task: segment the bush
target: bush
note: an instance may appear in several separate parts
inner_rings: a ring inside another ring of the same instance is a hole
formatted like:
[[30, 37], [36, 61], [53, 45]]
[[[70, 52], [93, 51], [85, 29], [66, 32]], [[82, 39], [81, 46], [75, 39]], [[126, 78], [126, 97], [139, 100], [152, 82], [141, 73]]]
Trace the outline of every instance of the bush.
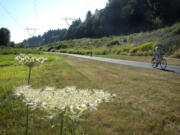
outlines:
[[44, 48], [40, 47], [39, 46], [39, 50], [42, 50]]
[[154, 50], [154, 49], [157, 45], [159, 42], [147, 42], [149, 43], [145, 43], [136, 47], [131, 48], [129, 51], [131, 53], [136, 53], [138, 51], [145, 51]]
[[128, 55], [128, 53], [126, 52], [122, 52], [118, 54], [122, 55]]
[[119, 48], [113, 49], [112, 53], [113, 52], [114, 53], [115, 52], [117, 54], [122, 54], [120, 53], [125, 52], [127, 54], [132, 47], [132, 45], [124, 45], [126, 46], [122, 46]]
[[180, 58], [180, 49], [176, 51], [175, 51], [173, 55], [174, 58]]
[[143, 56], [144, 55], [143, 51], [137, 51], [136, 54], [138, 56]]
[[118, 40], [114, 40], [110, 42], [106, 45], [109, 47], [116, 45], [120, 45], [119, 41]]
[[127, 39], [123, 39], [123, 42], [126, 43], [127, 41]]
[[176, 34], [180, 34], [180, 24], [178, 24], [174, 25], [175, 28], [174, 33]]
[[53, 47], [49, 47], [47, 51], [49, 52], [52, 51]]
[[62, 49], [64, 49], [68, 47], [66, 44], [61, 43], [57, 46], [56, 47], [57, 50]]
[[96, 55], [106, 55], [110, 53], [110, 50], [108, 49], [103, 49], [99, 50], [95, 50], [94, 53]]
[[76, 54], [87, 55], [91, 52], [90, 51], [85, 49], [62, 49], [60, 50], [59, 51], [59, 52], [64, 53]]

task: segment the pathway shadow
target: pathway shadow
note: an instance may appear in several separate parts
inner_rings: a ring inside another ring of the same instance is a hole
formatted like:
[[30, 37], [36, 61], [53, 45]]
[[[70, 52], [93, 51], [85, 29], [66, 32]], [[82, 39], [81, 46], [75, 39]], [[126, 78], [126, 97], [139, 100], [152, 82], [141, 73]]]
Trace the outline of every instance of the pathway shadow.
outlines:
[[176, 73], [174, 72], [176, 71], [167, 69], [155, 68], [162, 71], [167, 72]]

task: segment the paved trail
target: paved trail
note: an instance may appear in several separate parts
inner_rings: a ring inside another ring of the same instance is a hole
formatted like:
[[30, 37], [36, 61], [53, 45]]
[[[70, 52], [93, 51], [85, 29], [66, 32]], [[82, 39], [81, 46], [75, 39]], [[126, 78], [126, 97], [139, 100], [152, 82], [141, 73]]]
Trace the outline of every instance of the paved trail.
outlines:
[[149, 69], [154, 70], [160, 70], [166, 72], [170, 72], [180, 74], [180, 66], [171, 65], [167, 65], [167, 66], [166, 70], [162, 70], [159, 68], [152, 68], [152, 67], [151, 63], [145, 62], [131, 61], [127, 60], [113, 59], [109, 58], [95, 57], [81, 55], [73, 54], [62, 53], [52, 52], [46, 52], [44, 53], [57, 54], [72, 56], [80, 58], [83, 58], [93, 60], [106, 62], [111, 63], [130, 66], [136, 67]]

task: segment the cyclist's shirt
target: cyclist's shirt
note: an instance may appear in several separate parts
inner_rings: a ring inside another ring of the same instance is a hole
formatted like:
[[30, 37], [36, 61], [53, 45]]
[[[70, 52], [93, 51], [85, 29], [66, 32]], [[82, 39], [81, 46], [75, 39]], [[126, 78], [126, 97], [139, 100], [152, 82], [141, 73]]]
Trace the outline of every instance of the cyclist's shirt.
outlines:
[[162, 49], [160, 47], [156, 47], [154, 51], [155, 56], [163, 54], [162, 53]]

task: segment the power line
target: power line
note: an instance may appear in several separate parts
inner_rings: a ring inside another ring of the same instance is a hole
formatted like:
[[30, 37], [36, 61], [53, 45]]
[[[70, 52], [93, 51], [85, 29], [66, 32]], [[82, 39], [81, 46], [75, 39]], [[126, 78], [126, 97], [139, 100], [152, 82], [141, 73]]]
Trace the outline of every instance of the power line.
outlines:
[[37, 0], [34, 0], [34, 5], [35, 15], [36, 27], [38, 27], [38, 18], [37, 5]]
[[96, 1], [97, 0], [93, 0], [90, 2], [80, 10], [74, 13], [75, 14], [77, 14], [85, 9], [86, 9]]
[[66, 17], [62, 19], [66, 22], [66, 23], [69, 28], [70, 26], [69, 21], [71, 21], [71, 22], [75, 20], [76, 20], [76, 18], [70, 17]]
[[36, 33], [36, 31], [39, 29], [33, 28], [28, 28], [28, 27], [25, 29], [29, 35], [29, 37], [33, 37]]
[[[69, 20], [70, 22], [71, 20], [71, 22], [75, 20], [76, 20], [76, 18], [70, 17], [64, 17], [63, 19], [66, 23], [69, 28], [70, 26]], [[76, 14], [77, 14], [83, 10], [88, 7], [96, 1], [97, 0], [92, 0], [92, 1], [87, 4], [87, 5], [82, 8], [83, 9], [76, 12], [75, 11], [73, 15]]]
[[[28, 27], [24, 30], [26, 30], [29, 36], [29, 38], [35, 37], [33, 36], [37, 33], [35, 32], [39, 29], [33, 28], [28, 28]], [[27, 47], [29, 48], [29, 45], [27, 43], [28, 46]]]
[[[1, 0], [0, 2], [0, 6], [6, 13], [16, 24], [17, 25], [23, 29], [26, 30], [27, 34], [28, 32], [29, 38], [33, 37], [36, 33], [38, 29], [36, 28], [28, 28], [28, 27], [24, 29], [24, 28], [17, 20], [11, 13], [12, 12], [9, 12], [7, 8], [4, 6], [3, 6], [1, 2], [4, 0]], [[38, 20], [37, 5], [37, 0], [34, 0], [34, 4], [35, 18], [36, 27], [38, 27]]]
[[4, 7], [1, 2], [2, 2], [1, 0], [0, 5], [0, 6], [6, 13], [16, 24], [17, 25], [23, 29], [25, 28], [17, 21], [15, 17], [12, 16], [14, 15], [10, 14], [12, 13], [8, 11], [7, 8]]

